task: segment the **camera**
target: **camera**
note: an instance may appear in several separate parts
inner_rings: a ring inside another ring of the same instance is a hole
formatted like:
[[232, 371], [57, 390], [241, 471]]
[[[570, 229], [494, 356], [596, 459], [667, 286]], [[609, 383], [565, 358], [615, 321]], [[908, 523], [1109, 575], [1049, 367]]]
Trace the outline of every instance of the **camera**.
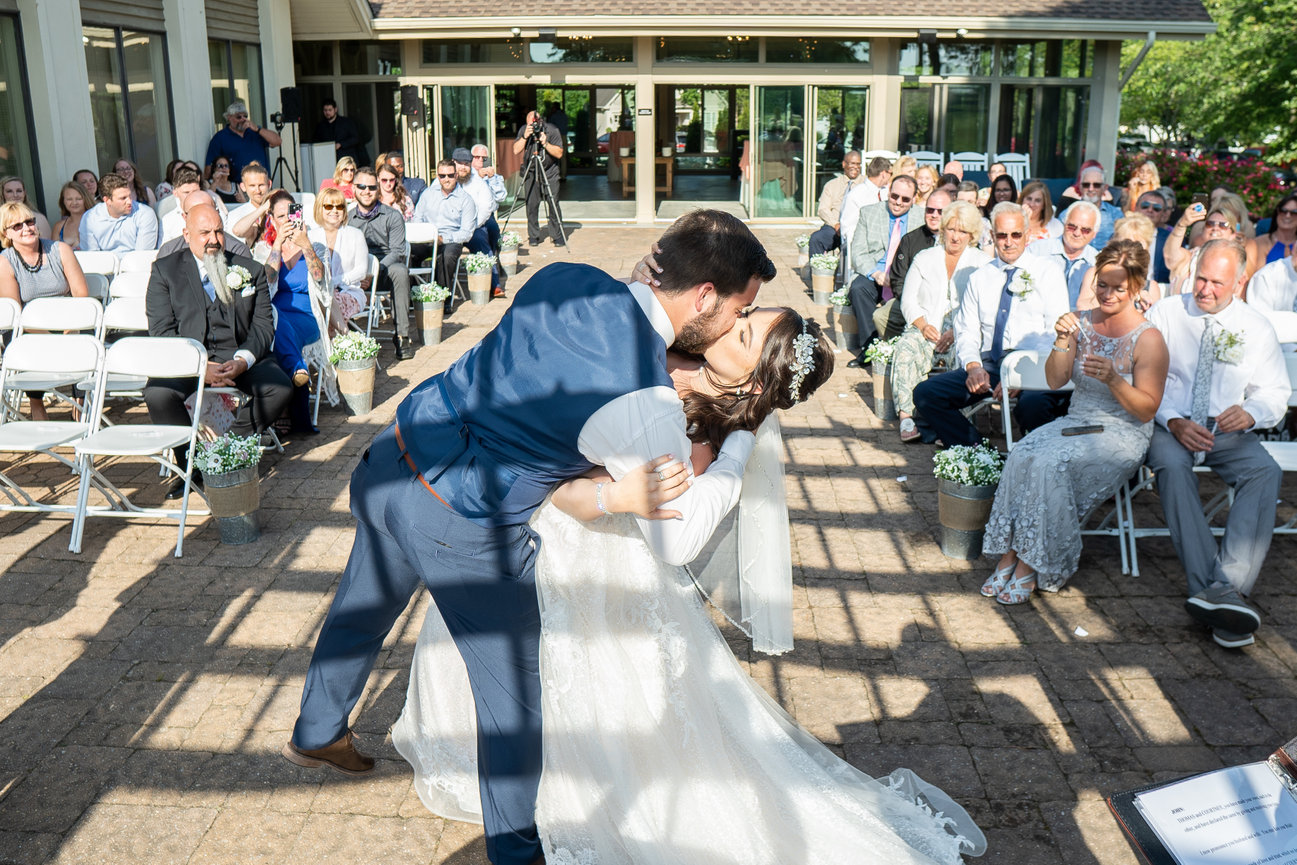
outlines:
[[544, 136], [544, 124], [538, 120], [532, 123], [529, 128], [528, 135], [529, 138], [533, 138], [542, 139]]
[[278, 128], [282, 128], [285, 124], [284, 117], [282, 112], [277, 112], [270, 115], [271, 122]]

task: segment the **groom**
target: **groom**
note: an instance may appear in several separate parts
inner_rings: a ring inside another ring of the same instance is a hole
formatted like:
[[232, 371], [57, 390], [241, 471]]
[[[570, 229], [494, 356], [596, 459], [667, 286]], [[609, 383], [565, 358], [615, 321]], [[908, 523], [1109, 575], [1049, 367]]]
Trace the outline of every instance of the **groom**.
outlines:
[[[398, 408], [394, 425], [379, 434], [352, 475], [351, 508], [358, 522], [354, 546], [308, 668], [299, 718], [283, 756], [300, 766], [327, 766], [353, 776], [373, 769], [373, 759], [356, 750], [348, 720], [387, 633], [421, 582], [429, 589], [466, 663], [477, 711], [480, 786], [488, 856], [495, 865], [525, 865], [543, 860], [533, 814], [541, 769], [541, 709], [538, 667], [540, 618], [533, 575], [539, 539], [527, 521], [554, 486], [601, 463], [616, 478], [661, 454], [690, 455], [683, 410], [665, 368], [666, 349], [699, 353], [728, 331], [776, 270], [762, 246], [741, 221], [721, 211], [697, 210], [681, 218], [660, 238], [661, 285], [625, 284], [588, 265], [554, 264], [533, 276], [496, 328], [444, 372], [421, 383]], [[684, 519], [638, 522], [649, 544], [661, 559], [679, 565], [695, 558], [719, 521], [736, 504], [753, 435], [737, 431], [727, 439], [716, 462], [672, 506]]]

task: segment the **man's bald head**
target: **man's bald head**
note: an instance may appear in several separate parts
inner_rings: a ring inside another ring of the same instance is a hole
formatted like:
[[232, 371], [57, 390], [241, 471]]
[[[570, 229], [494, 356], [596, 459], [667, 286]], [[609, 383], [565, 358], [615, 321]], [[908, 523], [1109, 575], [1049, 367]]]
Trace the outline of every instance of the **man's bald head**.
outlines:
[[194, 255], [200, 259], [210, 254], [217, 254], [224, 250], [224, 232], [220, 216], [209, 196], [206, 202], [192, 201], [187, 212], [184, 233], [187, 244]]
[[186, 190], [176, 188], [181, 213], [187, 215], [192, 208], [206, 205], [216, 209], [210, 194], [200, 189]]

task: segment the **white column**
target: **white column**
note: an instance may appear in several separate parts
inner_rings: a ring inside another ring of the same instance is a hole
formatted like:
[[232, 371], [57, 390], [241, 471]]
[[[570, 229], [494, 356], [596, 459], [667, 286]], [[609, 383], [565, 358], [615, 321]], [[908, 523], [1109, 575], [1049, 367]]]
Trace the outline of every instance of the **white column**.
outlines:
[[82, 22], [78, 0], [18, 0], [25, 52], [40, 175], [44, 194], [43, 211], [58, 219], [57, 197], [60, 188], [79, 168], [91, 168], [97, 175], [99, 162], [93, 131], [93, 119], [87, 83], [88, 73], [82, 36]]
[[[636, 37], [637, 72], [635, 78], [636, 94], [635, 144], [633, 152], [635, 163], [636, 224], [651, 225], [655, 217], [655, 159], [657, 155], [654, 136], [657, 112], [673, 110], [673, 106], [660, 106], [655, 104], [655, 92], [651, 72], [654, 55], [654, 39], [650, 36]], [[653, 113], [649, 115], [640, 114], [646, 107]]]
[[1096, 52], [1090, 97], [1085, 152], [1086, 159], [1098, 159], [1105, 167], [1109, 184], [1117, 180], [1113, 175], [1116, 157], [1121, 97], [1120, 89], [1121, 69], [1120, 65], [1121, 43], [1116, 41], [1101, 41], [1096, 44]]
[[899, 109], [902, 78], [897, 75], [887, 74], [887, 70], [893, 68], [893, 56], [899, 49], [899, 40], [887, 39], [871, 40], [871, 60], [875, 72], [869, 98], [870, 121], [866, 138], [868, 150], [897, 150], [899, 138]]
[[[264, 97], [268, 115], [281, 110], [280, 88], [295, 86], [290, 4], [281, 0], [259, 0], [258, 7], [261, 41]], [[296, 172], [300, 170], [300, 164], [298, 132], [300, 124], [288, 124], [282, 132], [283, 143], [280, 152]], [[279, 154], [271, 153], [272, 163]]]
[[205, 8], [202, 0], [162, 0], [169, 61], [177, 150], [177, 156], [202, 162], [214, 131], [223, 120], [212, 117], [212, 91]]

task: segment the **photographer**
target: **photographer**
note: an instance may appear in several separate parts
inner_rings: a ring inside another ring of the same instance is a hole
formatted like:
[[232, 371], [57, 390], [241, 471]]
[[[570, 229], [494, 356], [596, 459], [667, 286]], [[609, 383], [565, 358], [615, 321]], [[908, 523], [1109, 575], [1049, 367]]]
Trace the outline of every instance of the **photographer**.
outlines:
[[[528, 243], [533, 247], [540, 245], [539, 208], [544, 184], [548, 183], [549, 194], [546, 198], [549, 233], [555, 246], [562, 246], [564, 242], [559, 226], [561, 219], [557, 199], [560, 162], [564, 152], [563, 138], [557, 127], [540, 119], [536, 111], [532, 110], [527, 115], [524, 125], [519, 130], [512, 149], [515, 154], [525, 154], [522, 166], [528, 225]], [[539, 155], [544, 175], [540, 176], [534, 166], [533, 155]]]

